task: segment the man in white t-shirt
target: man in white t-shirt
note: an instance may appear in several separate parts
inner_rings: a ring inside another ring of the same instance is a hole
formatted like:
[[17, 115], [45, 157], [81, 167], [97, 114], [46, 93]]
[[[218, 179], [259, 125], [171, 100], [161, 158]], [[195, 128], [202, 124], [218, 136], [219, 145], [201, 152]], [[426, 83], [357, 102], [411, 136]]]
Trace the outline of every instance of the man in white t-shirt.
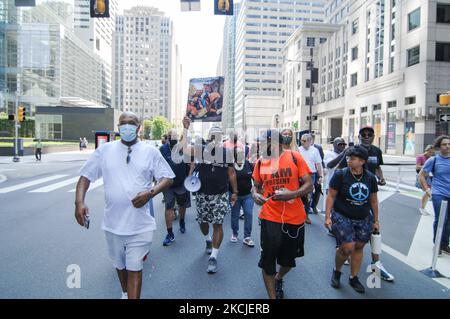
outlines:
[[[154, 217], [150, 213], [149, 200], [172, 185], [172, 180], [175, 176], [169, 165], [162, 156], [158, 149], [138, 139], [140, 124], [137, 116], [130, 112], [124, 112], [119, 119], [119, 129], [121, 140], [104, 144], [95, 151], [80, 170], [80, 178], [76, 188], [75, 217], [80, 226], [89, 227], [89, 210], [85, 203], [85, 195], [91, 183], [103, 176], [106, 203], [102, 225], [106, 238], [110, 257], [117, 271], [122, 289], [122, 298], [136, 299], [140, 298], [143, 263], [148, 254], [156, 225]], [[154, 177], [158, 182], [156, 186], [152, 187]]]
[[[318, 183], [322, 183], [323, 179], [322, 160], [318, 149], [313, 146], [313, 139], [311, 134], [304, 134], [301, 138], [301, 147], [298, 149], [303, 157], [308, 165], [308, 166], [312, 173], [313, 184]], [[306, 203], [305, 208], [307, 214], [311, 214], [311, 199]], [[309, 218], [306, 221], [309, 225], [311, 222]]]

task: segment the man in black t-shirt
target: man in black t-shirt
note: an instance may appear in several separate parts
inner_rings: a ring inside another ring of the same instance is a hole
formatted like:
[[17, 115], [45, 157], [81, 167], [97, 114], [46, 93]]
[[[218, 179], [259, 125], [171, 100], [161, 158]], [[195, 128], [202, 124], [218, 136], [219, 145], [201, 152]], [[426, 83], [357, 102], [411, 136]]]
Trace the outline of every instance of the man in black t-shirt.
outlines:
[[[196, 170], [201, 182], [201, 188], [196, 194], [197, 218], [201, 231], [205, 237], [206, 243], [206, 253], [211, 255], [208, 262], [207, 272], [211, 275], [218, 271], [217, 258], [219, 252], [219, 248], [223, 239], [223, 230], [222, 225], [226, 214], [231, 212], [231, 207], [236, 203], [238, 196], [238, 192], [235, 169], [233, 163], [233, 155], [224, 148], [222, 143], [223, 131], [218, 127], [212, 127], [208, 135], [208, 139], [203, 148], [202, 158], [197, 158]], [[209, 233], [209, 224], [213, 224], [213, 236], [212, 241]], [[229, 193], [229, 187], [231, 187], [232, 192], [231, 199]], [[191, 169], [190, 176], [193, 172], [193, 169]]]
[[[387, 185], [386, 184], [381, 167], [384, 163], [381, 149], [374, 145], [373, 144], [375, 134], [374, 129], [370, 126], [365, 126], [360, 129], [359, 134], [359, 138], [360, 144], [367, 149], [369, 157], [367, 162], [364, 167], [369, 170], [371, 173], [375, 174], [378, 180], [378, 184], [381, 186]], [[347, 162], [345, 161], [346, 153], [350, 148], [339, 157], [340, 161], [339, 168], [347, 167]]]

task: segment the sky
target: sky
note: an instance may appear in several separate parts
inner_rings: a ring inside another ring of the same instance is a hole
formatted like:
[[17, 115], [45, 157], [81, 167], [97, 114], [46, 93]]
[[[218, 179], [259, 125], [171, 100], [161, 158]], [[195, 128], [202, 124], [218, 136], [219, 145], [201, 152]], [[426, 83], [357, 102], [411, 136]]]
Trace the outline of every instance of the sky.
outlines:
[[139, 5], [152, 6], [157, 8], [171, 18], [174, 24], [175, 36], [175, 40], [179, 47], [180, 59], [182, 66], [182, 101], [187, 100], [187, 95], [189, 79], [194, 78], [216, 76], [217, 65], [223, 44], [223, 29], [225, 20], [225, 16], [214, 16], [214, 0], [201, 0], [201, 11], [197, 12], [181, 12], [180, 0], [118, 0], [119, 6], [119, 13], [134, 6]]

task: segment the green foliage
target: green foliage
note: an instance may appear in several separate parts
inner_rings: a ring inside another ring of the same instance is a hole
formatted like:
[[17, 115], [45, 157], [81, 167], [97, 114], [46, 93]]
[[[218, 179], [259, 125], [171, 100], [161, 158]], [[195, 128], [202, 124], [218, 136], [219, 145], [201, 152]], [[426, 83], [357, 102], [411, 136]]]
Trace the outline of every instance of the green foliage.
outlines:
[[[3, 112], [1, 116], [0, 114], [0, 137], [10, 137], [14, 136], [15, 132], [14, 127], [14, 122], [7, 119], [7, 114], [5, 119], [4, 117], [3, 119]], [[27, 119], [27, 120], [21, 123], [20, 122], [21, 127], [19, 130], [19, 136], [22, 137], [29, 137], [33, 138], [35, 134], [35, 123], [34, 119]]]
[[161, 139], [162, 135], [167, 133], [168, 131], [172, 126], [166, 118], [162, 116], [159, 116], [154, 118], [151, 122], [151, 132], [152, 134], [151, 139], [155, 140], [160, 139]]
[[152, 121], [150, 120], [144, 120], [143, 126], [144, 136], [145, 139], [150, 139], [152, 130]]

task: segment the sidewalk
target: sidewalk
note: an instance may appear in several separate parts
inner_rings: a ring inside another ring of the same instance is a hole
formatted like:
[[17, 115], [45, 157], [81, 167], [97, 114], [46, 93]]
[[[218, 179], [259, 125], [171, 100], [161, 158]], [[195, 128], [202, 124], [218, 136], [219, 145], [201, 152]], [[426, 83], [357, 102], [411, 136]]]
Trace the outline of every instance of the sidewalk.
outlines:
[[383, 154], [384, 165], [397, 164], [410, 165], [414, 165], [416, 164], [416, 160], [415, 157], [401, 156], [391, 155]]

